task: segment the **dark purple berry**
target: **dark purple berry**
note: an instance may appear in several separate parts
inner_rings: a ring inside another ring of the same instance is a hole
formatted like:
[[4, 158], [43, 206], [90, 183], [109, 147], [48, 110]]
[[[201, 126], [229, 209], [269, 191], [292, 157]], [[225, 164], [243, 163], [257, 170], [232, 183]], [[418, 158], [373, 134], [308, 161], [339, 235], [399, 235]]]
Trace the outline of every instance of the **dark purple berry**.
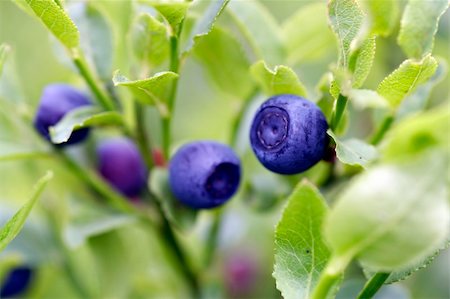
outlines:
[[97, 148], [98, 169], [101, 174], [113, 187], [126, 196], [132, 197], [139, 195], [146, 185], [148, 176], [148, 171], [143, 159], [139, 151], [133, 142], [129, 139], [120, 137], [104, 140]]
[[33, 277], [33, 271], [31, 268], [22, 266], [23, 267], [18, 267], [13, 269], [8, 273], [7, 273], [6, 277], [3, 281], [0, 291], [0, 298], [8, 298], [15, 297], [23, 293], [28, 287]]
[[296, 174], [305, 171], [321, 160], [325, 153], [328, 143], [328, 136], [326, 132], [328, 127], [325, 117], [320, 108], [313, 103], [303, 98], [293, 95], [278, 95], [268, 99], [259, 109], [254, 117], [250, 132], [250, 141], [253, 149], [258, 159], [265, 167], [274, 172], [282, 174]]
[[[40, 134], [48, 140], [50, 140], [49, 127], [56, 125], [63, 117], [68, 112], [81, 106], [91, 105], [91, 102], [88, 96], [69, 85], [63, 84], [50, 84], [43, 91], [34, 121], [34, 126]], [[74, 144], [83, 141], [88, 135], [89, 129], [85, 128], [74, 131], [68, 141], [60, 145], [65, 145]]]
[[169, 166], [169, 181], [171, 189], [177, 199], [186, 205], [196, 209], [202, 209], [213, 208], [223, 204], [237, 191], [240, 181], [240, 161], [231, 148], [226, 145], [217, 142], [209, 141], [200, 141], [187, 144], [180, 148], [171, 160]]

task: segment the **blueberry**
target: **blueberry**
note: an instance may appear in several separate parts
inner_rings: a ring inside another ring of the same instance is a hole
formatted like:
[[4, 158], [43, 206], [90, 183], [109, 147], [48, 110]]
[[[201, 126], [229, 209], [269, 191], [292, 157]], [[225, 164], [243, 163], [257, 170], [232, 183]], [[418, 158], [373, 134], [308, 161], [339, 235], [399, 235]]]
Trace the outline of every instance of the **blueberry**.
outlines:
[[6, 298], [15, 297], [19, 295], [25, 291], [28, 287], [33, 277], [33, 270], [28, 267], [22, 266], [13, 269], [8, 273], [3, 281], [0, 291], [0, 298]]
[[138, 196], [147, 184], [148, 173], [147, 168], [139, 151], [133, 142], [126, 138], [118, 137], [105, 140], [99, 144], [97, 148], [98, 170], [103, 177], [117, 190], [126, 196], [131, 197]]
[[169, 181], [171, 189], [176, 198], [186, 205], [196, 209], [202, 209], [213, 208], [223, 204], [237, 191], [240, 180], [240, 161], [231, 148], [223, 144], [211, 141], [200, 141], [187, 144], [180, 148], [171, 160], [169, 166]]
[[[87, 95], [68, 85], [64, 84], [51, 84], [45, 88], [41, 97], [40, 101], [34, 121], [34, 126], [40, 134], [48, 140], [50, 140], [49, 127], [55, 125], [68, 112], [81, 106], [91, 105], [91, 102]], [[73, 132], [69, 140], [62, 145], [74, 144], [83, 141], [88, 135], [89, 129], [84, 128]]]
[[328, 126], [326, 119], [320, 108], [313, 103], [303, 98], [293, 95], [278, 95], [270, 98], [262, 104], [254, 117], [250, 132], [250, 141], [253, 149], [258, 159], [265, 167], [274, 172], [282, 174], [294, 174], [302, 172], [308, 169], [321, 160], [325, 153], [328, 142], [327, 130]]

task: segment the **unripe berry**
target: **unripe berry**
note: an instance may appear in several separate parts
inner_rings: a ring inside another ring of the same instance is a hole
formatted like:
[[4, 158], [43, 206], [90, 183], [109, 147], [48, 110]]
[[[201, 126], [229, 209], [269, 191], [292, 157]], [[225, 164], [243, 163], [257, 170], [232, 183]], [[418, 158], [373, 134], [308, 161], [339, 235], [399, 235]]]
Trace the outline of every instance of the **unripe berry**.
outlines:
[[321, 160], [325, 153], [328, 142], [327, 130], [328, 126], [326, 119], [320, 108], [313, 103], [303, 98], [293, 95], [277, 95], [264, 102], [257, 112], [253, 120], [250, 133], [250, 141], [253, 149], [258, 159], [265, 167], [274, 172], [282, 174], [296, 174], [305, 171]]
[[33, 270], [28, 267], [21, 266], [23, 267], [18, 267], [13, 269], [7, 274], [5, 279], [3, 280], [2, 285], [0, 291], [0, 298], [7, 298], [16, 297], [25, 291], [28, 287], [33, 277]]
[[[34, 126], [40, 134], [48, 140], [50, 140], [49, 127], [53, 126], [59, 122], [63, 117], [66, 114], [72, 110], [84, 105], [91, 105], [91, 102], [88, 96], [69, 85], [63, 84], [51, 84], [45, 88], [41, 97], [34, 121]], [[74, 144], [83, 141], [88, 135], [89, 129], [84, 128], [79, 130], [74, 131], [68, 140], [68, 141], [60, 145], [65, 145]]]
[[196, 209], [202, 209], [213, 208], [223, 204], [237, 191], [240, 181], [240, 161], [231, 148], [226, 145], [217, 142], [209, 141], [200, 141], [187, 144], [180, 148], [171, 160], [169, 166], [169, 181], [171, 189], [177, 199], [186, 205]]
[[132, 141], [126, 138], [119, 137], [105, 140], [99, 144], [97, 148], [98, 170], [103, 177], [117, 190], [126, 196], [133, 197], [139, 195], [146, 185], [148, 176], [148, 171], [140, 152]]

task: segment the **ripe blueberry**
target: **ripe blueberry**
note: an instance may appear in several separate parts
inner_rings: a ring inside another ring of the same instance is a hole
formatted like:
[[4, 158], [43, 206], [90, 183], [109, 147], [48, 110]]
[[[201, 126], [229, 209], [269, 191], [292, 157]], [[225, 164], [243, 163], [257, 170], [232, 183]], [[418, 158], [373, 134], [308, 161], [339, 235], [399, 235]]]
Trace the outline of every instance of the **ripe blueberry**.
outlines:
[[146, 185], [147, 182], [148, 172], [143, 159], [135, 144], [131, 140], [121, 137], [104, 140], [97, 148], [98, 170], [103, 177], [117, 190], [126, 196], [133, 197], [138, 195]]
[[169, 181], [171, 189], [177, 199], [188, 206], [197, 209], [204, 209], [216, 207], [226, 202], [237, 191], [240, 180], [240, 161], [231, 148], [223, 144], [211, 141], [201, 141], [189, 143], [180, 148], [171, 160], [169, 166]]
[[0, 298], [6, 298], [15, 297], [19, 295], [25, 291], [28, 287], [32, 279], [33, 275], [33, 271], [28, 267], [22, 266], [13, 269], [8, 273], [6, 277], [3, 281], [0, 291]]
[[322, 159], [326, 150], [328, 142], [327, 132], [328, 126], [325, 116], [320, 109], [313, 103], [303, 98], [293, 95], [277, 95], [264, 102], [257, 112], [253, 120], [250, 132], [250, 141], [253, 149], [258, 159], [265, 167], [274, 172], [282, 174], [294, 174], [302, 172], [311, 167]]

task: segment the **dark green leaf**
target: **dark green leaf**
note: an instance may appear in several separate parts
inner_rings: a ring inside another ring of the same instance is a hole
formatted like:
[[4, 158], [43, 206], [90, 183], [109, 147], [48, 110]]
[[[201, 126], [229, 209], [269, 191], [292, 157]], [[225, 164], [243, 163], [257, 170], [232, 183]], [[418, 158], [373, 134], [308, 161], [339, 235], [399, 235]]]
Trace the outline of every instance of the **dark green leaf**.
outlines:
[[327, 207], [324, 199], [317, 189], [310, 183], [306, 181], [301, 181], [297, 186], [288, 199], [288, 202], [281, 219], [276, 228], [275, 235], [275, 263], [273, 276], [275, 276], [277, 287], [286, 299], [310, 298], [311, 293], [318, 281], [320, 275], [327, 263], [330, 255], [329, 250], [322, 237], [322, 229], [323, 221], [327, 212]]

